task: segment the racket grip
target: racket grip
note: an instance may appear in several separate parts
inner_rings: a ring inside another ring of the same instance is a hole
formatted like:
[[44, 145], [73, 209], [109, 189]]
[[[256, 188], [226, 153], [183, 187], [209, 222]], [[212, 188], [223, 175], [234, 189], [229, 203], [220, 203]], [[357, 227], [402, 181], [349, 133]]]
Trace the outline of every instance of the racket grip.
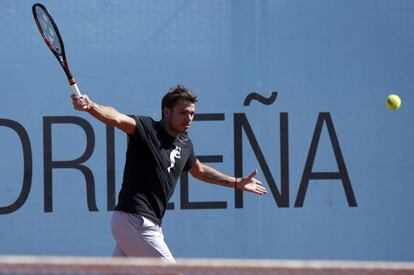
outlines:
[[80, 96], [81, 96], [80, 90], [79, 89], [76, 83], [72, 83], [74, 84], [70, 85], [72, 89], [73, 94], [74, 94], [79, 97]]

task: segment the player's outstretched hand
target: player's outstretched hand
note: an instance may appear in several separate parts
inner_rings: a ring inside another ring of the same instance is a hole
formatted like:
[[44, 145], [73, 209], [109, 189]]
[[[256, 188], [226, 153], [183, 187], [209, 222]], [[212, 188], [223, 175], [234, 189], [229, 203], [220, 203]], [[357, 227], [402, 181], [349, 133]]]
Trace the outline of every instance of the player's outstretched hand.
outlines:
[[73, 107], [77, 110], [82, 111], [88, 111], [91, 109], [92, 103], [92, 102], [87, 95], [85, 95], [77, 96], [73, 94], [71, 95]]
[[263, 187], [261, 182], [254, 178], [257, 174], [257, 170], [256, 168], [249, 176], [237, 179], [237, 189], [254, 193], [258, 194], [263, 195], [267, 194], [268, 192], [265, 187]]

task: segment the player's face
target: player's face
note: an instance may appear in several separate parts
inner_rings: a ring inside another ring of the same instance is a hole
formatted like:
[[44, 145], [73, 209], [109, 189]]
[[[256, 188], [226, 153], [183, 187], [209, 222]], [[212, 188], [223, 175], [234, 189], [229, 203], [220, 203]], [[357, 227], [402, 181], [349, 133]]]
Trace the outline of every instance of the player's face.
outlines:
[[180, 99], [177, 103], [172, 109], [166, 108], [164, 113], [165, 115], [166, 125], [170, 133], [176, 136], [182, 133], [187, 133], [190, 127], [194, 117], [195, 111], [195, 104], [191, 102], [186, 100]]

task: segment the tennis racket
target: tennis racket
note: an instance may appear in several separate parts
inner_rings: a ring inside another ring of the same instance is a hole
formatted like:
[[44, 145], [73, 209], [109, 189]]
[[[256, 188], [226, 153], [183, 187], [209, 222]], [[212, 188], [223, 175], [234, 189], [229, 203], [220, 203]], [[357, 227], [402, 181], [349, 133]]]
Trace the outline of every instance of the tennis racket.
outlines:
[[66, 57], [65, 52], [63, 41], [61, 36], [52, 16], [45, 6], [39, 3], [35, 3], [32, 7], [33, 16], [40, 33], [44, 40], [46, 44], [52, 52], [57, 59], [59, 63], [62, 67], [67, 77], [73, 93], [77, 96], [81, 96], [81, 94], [75, 80], [70, 71]]

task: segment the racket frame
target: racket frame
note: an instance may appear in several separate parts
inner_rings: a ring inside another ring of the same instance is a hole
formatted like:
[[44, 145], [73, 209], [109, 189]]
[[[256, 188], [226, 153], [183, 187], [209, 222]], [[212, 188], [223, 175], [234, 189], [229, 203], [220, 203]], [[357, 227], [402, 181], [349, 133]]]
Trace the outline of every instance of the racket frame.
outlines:
[[[32, 7], [32, 11], [35, 22], [43, 39], [48, 47], [52, 52], [56, 58], [63, 69], [68, 79], [69, 84], [71, 87], [74, 94], [81, 97], [81, 94], [75, 80], [70, 71], [65, 52], [64, 44], [58, 28], [51, 14], [43, 4], [39, 3], [35, 3]], [[53, 29], [57, 36], [61, 49], [61, 54], [56, 50], [51, 43], [44, 33], [40, 22], [38, 18], [38, 14], [36, 8], [42, 9], [45, 14], [48, 18], [52, 25]]]

